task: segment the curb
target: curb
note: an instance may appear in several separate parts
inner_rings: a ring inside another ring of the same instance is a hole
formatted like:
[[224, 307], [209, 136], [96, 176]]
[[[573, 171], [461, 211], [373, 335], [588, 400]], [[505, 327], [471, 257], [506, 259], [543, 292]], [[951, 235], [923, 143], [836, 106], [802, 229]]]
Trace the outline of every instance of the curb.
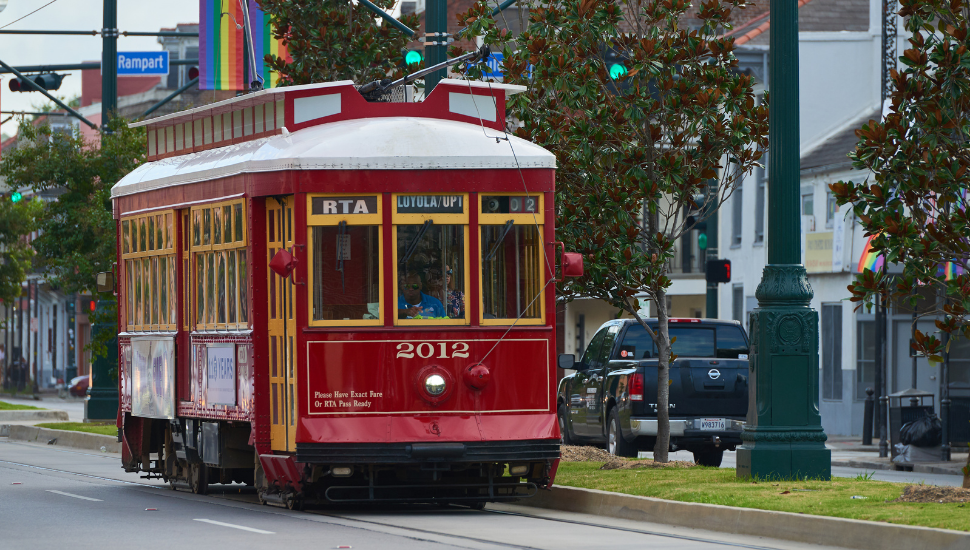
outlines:
[[875, 548], [953, 550], [970, 548], [970, 533], [943, 529], [907, 526], [876, 522], [705, 504], [681, 502], [621, 494], [589, 489], [556, 486], [550, 491], [539, 491], [534, 497], [518, 501], [516, 505], [588, 514], [744, 535], [774, 538], [790, 541], [863, 550]]
[[51, 440], [55, 440], [54, 445], [79, 449], [116, 453], [121, 453], [121, 446], [116, 437], [91, 433], [41, 428], [33, 426], [7, 425], [8, 439], [32, 442], [50, 443]]
[[53, 410], [6, 410], [0, 412], [0, 422], [23, 421], [45, 421], [49, 420], [56, 421], [68, 421], [69, 417], [67, 411]]

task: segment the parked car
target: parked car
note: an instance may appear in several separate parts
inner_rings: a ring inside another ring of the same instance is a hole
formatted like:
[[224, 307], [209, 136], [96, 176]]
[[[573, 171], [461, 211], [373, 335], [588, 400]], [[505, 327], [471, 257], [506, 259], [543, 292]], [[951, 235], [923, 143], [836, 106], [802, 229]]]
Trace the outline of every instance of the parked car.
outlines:
[[[657, 348], [647, 331], [635, 320], [615, 320], [606, 323], [596, 332], [579, 361], [571, 354], [559, 356], [559, 367], [577, 371], [563, 378], [558, 389], [558, 416], [564, 444], [604, 444], [611, 454], [622, 456], [635, 456], [639, 450], [653, 450], [657, 433]], [[725, 449], [734, 450], [741, 442], [741, 434], [748, 407], [748, 339], [739, 322], [705, 319], [670, 319], [669, 332], [674, 341], [671, 351], [677, 356], [670, 368], [670, 449], [692, 451], [696, 463], [711, 466], [720, 466]], [[647, 324], [656, 331], [657, 319], [648, 319]]]
[[69, 387], [69, 393], [74, 396], [79, 397], [85, 397], [90, 384], [90, 375], [85, 375], [83, 376], [78, 376], [71, 379]]

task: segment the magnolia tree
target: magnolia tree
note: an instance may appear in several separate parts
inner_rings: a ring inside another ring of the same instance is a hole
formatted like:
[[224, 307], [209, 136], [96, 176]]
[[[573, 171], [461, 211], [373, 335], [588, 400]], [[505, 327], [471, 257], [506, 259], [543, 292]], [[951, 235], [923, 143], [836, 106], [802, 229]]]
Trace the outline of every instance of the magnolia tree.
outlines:
[[[30, 244], [36, 253], [36, 267], [45, 274], [45, 279], [66, 293], [94, 292], [96, 273], [112, 270], [116, 258], [116, 223], [113, 218], [110, 194], [111, 186], [144, 161], [145, 138], [143, 129], [131, 129], [123, 119], [117, 118], [110, 122], [112, 132], [103, 134], [98, 143], [86, 142], [79, 133], [57, 131], [46, 125], [36, 127], [27, 121], [18, 128], [20, 140], [16, 149], [4, 153], [0, 168], [0, 174], [11, 189], [30, 188], [37, 194], [57, 198], [33, 205], [38, 235]], [[96, 355], [104, 355], [111, 331], [99, 331], [91, 345]], [[94, 313], [93, 322], [113, 322], [116, 318], [114, 308], [100, 309]], [[13, 227], [17, 238], [27, 233], [20, 227]]]
[[[964, 1], [902, 0], [900, 14], [904, 19], [910, 46], [899, 59], [902, 68], [892, 72], [891, 110], [881, 122], [871, 121], [856, 133], [860, 137], [856, 151], [850, 155], [856, 168], [871, 174], [863, 182], [839, 182], [830, 186], [839, 204], [850, 204], [868, 235], [873, 235], [872, 248], [889, 262], [902, 264], [903, 274], [890, 277], [880, 271], [865, 270], [848, 288], [855, 303], [871, 305], [876, 298], [914, 301], [918, 288], [942, 289], [941, 309], [924, 309], [921, 315], [943, 316], [936, 320], [936, 328], [955, 338], [970, 338], [970, 264], [970, 215], [966, 206], [970, 181], [970, 9]], [[916, 330], [914, 347], [938, 364], [947, 346], [939, 337]], [[965, 468], [965, 487], [970, 478]]]
[[[754, 169], [767, 146], [768, 103], [756, 101], [753, 78], [738, 71], [733, 38], [721, 36], [730, 26], [732, 10], [743, 7], [743, 2], [710, 0], [694, 7], [686, 0], [615, 1], [601, 0], [520, 2], [530, 8], [528, 23], [518, 37], [497, 29], [490, 7], [481, 3], [459, 17], [459, 23], [471, 25], [470, 33], [504, 49], [504, 82], [526, 85], [529, 91], [512, 97], [509, 102], [510, 130], [548, 149], [557, 156], [557, 238], [584, 256], [585, 276], [565, 282], [559, 290], [566, 299], [579, 296], [601, 299], [636, 319], [655, 341], [659, 356], [657, 410], [659, 425], [654, 460], [667, 462], [669, 445], [669, 366], [676, 356], [672, 354], [665, 295], [671, 283], [668, 272], [675, 241], [720, 207], [743, 177]], [[644, 296], [653, 302], [657, 317], [656, 330], [643, 318]], [[481, 77], [482, 65], [460, 68], [473, 77]], [[624, 70], [610, 66], [617, 59]]]
[[[404, 33], [381, 20], [361, 3], [311, 0], [258, 0], [262, 10], [273, 18], [278, 38], [283, 39], [293, 61], [289, 63], [277, 56], [267, 55], [266, 60], [272, 71], [280, 72], [282, 85], [305, 84], [350, 79], [360, 84], [403, 74], [403, 51], [411, 40]], [[401, 22], [416, 32], [420, 17], [413, 14], [400, 17]], [[374, 0], [374, 4], [387, 12], [395, 6], [394, 0]]]

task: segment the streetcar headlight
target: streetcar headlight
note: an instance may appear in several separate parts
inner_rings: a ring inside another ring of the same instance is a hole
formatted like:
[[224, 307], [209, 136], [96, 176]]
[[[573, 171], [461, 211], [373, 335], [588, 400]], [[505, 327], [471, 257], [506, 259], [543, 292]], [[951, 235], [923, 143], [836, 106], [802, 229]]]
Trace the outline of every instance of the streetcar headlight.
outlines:
[[509, 470], [510, 475], [517, 475], [519, 476], [528, 474], [529, 469], [529, 465], [510, 465]]
[[432, 374], [425, 379], [425, 388], [428, 393], [433, 396], [438, 396], [444, 393], [446, 386], [445, 378], [438, 374]]
[[331, 472], [334, 477], [350, 477], [353, 473], [353, 467], [339, 466], [341, 467], [333, 467]]

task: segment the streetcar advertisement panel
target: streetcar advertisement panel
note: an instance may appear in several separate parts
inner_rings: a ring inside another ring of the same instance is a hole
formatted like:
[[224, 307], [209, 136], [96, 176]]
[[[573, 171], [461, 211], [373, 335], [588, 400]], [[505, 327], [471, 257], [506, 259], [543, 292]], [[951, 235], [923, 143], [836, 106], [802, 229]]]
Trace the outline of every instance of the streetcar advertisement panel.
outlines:
[[235, 344], [208, 344], [206, 348], [206, 403], [210, 405], [219, 405], [236, 406], [236, 383]]
[[[307, 348], [307, 413], [311, 416], [353, 414], [402, 414], [427, 412], [450, 413], [542, 412], [551, 410], [552, 390], [550, 386], [549, 341], [545, 339], [472, 339], [466, 340], [423, 339], [415, 340], [309, 341]], [[481, 362], [486, 370], [477, 369], [474, 381], [469, 379], [469, 371]], [[536, 364], [522, 365], [523, 358], [535, 358]]]
[[175, 412], [174, 387], [175, 387], [174, 338], [147, 338], [137, 337], [132, 339], [132, 414], [139, 417], [163, 419], [175, 419]]

